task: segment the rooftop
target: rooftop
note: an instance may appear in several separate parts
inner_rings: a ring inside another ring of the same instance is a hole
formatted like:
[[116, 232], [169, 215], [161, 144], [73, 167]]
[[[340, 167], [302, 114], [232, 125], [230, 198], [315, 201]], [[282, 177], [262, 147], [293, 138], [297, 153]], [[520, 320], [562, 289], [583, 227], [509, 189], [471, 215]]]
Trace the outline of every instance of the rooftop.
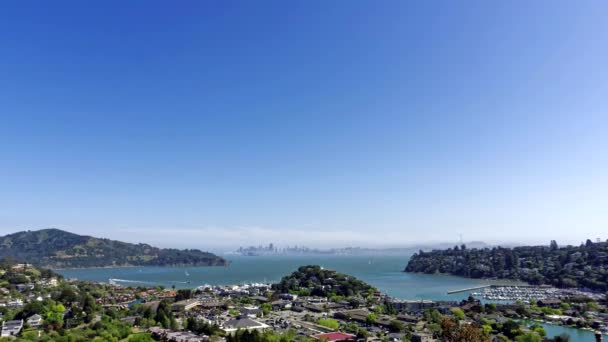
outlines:
[[356, 336], [355, 335], [339, 332], [329, 332], [331, 333], [326, 333], [314, 335], [312, 337], [319, 340], [326, 340], [330, 342], [339, 341], [354, 341]]

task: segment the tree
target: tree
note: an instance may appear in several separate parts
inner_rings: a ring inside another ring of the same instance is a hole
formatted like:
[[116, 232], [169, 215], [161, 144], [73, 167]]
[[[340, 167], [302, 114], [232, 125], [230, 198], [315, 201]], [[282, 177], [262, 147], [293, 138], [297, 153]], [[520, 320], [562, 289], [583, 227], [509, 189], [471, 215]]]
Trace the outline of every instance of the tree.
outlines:
[[55, 299], [56, 300], [64, 304], [68, 305], [73, 303], [74, 302], [78, 301], [78, 296], [76, 292], [70, 287], [65, 287]]
[[62, 304], [55, 304], [50, 307], [45, 316], [44, 322], [49, 329], [57, 330], [63, 326], [63, 320], [64, 316], [65, 308]]
[[557, 240], [551, 240], [550, 245], [550, 249], [553, 251], [558, 250], [558, 245], [556, 241]]
[[405, 329], [405, 324], [402, 322], [397, 320], [393, 320], [390, 322], [389, 329], [390, 331], [398, 333], [403, 332]]
[[442, 341], [451, 342], [490, 342], [491, 340], [489, 333], [475, 325], [469, 324], [460, 325], [454, 320], [447, 317], [443, 317], [441, 323], [441, 331]]
[[465, 318], [465, 314], [463, 310], [459, 308], [452, 308], [451, 311], [454, 315], [457, 320], [462, 320]]
[[338, 329], [339, 325], [338, 321], [335, 320], [330, 318], [322, 318], [317, 321], [318, 324], [335, 330]]
[[138, 334], [129, 337], [128, 342], [155, 342], [155, 340], [148, 334]]
[[456, 342], [490, 342], [491, 340], [490, 335], [484, 332], [484, 330], [477, 327], [472, 324], [466, 324], [458, 328], [460, 329], [457, 334]]
[[357, 338], [360, 339], [367, 340], [369, 334], [366, 329], [360, 328], [357, 333]]
[[528, 332], [524, 334], [516, 337], [515, 340], [517, 342], [542, 342], [542, 340], [541, 336], [536, 333], [532, 332]]
[[372, 313], [369, 313], [366, 318], [367, 325], [368, 324], [373, 324], [377, 322], [377, 318], [376, 314]]
[[43, 313], [45, 308], [44, 307], [43, 303], [38, 301], [31, 301], [31, 302], [25, 305], [22, 310], [16, 317], [18, 319], [25, 319], [35, 314], [41, 314]]
[[95, 300], [90, 294], [86, 293], [83, 297], [82, 302], [82, 309], [86, 315], [83, 320], [87, 323], [90, 323], [93, 318], [94, 314], [97, 310], [97, 306], [95, 302]]
[[173, 321], [175, 320], [172, 314], [170, 306], [168, 302], [164, 300], [159, 303], [155, 317], [155, 321], [165, 328], [171, 328], [172, 322]]

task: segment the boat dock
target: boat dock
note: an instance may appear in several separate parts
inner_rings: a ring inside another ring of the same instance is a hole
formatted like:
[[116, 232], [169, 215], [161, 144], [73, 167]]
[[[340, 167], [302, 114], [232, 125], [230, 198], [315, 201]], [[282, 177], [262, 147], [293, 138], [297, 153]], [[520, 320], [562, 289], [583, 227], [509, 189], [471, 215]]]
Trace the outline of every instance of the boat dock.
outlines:
[[452, 294], [464, 292], [469, 292], [475, 290], [487, 288], [494, 286], [495, 285], [491, 285], [487, 284], [489, 285], [484, 285], [468, 288], [456, 290], [446, 292], [448, 293], [446, 294]]

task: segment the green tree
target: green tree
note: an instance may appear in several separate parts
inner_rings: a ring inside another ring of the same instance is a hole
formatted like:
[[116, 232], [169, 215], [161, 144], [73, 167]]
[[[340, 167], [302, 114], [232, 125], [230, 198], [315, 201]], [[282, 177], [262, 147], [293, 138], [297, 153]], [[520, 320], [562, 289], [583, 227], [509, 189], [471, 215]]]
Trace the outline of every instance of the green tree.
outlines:
[[169, 329], [172, 325], [172, 321], [174, 321], [174, 318], [171, 311], [170, 304], [166, 301], [164, 300], [159, 303], [156, 314], [154, 319], [158, 323], [163, 327]]
[[405, 331], [405, 324], [402, 322], [397, 320], [393, 320], [390, 322], [389, 329], [389, 330], [393, 332], [400, 333]]
[[465, 318], [465, 314], [463, 310], [459, 308], [452, 308], [451, 311], [453, 315], [454, 315], [457, 320], [462, 320]]
[[56, 330], [62, 327], [64, 322], [63, 318], [64, 318], [65, 307], [61, 304], [52, 305], [46, 313], [44, 321], [48, 328]]
[[82, 309], [85, 314], [84, 320], [86, 323], [90, 323], [93, 319], [94, 315], [98, 308], [97, 304], [95, 303], [95, 299], [90, 294], [86, 293], [82, 298]]
[[272, 305], [269, 303], [265, 303], [261, 305], [261, 309], [264, 316], [268, 315], [272, 308]]
[[335, 330], [339, 328], [339, 324], [338, 321], [335, 320], [330, 318], [322, 318], [317, 321], [318, 324]]
[[542, 340], [541, 336], [534, 332], [528, 332], [524, 334], [516, 337], [515, 340], [517, 342], [542, 342]]
[[155, 342], [155, 340], [148, 334], [136, 334], [138, 335], [133, 335], [129, 337], [128, 342]]
[[366, 318], [366, 323], [371, 325], [377, 322], [377, 317], [375, 313], [369, 313]]

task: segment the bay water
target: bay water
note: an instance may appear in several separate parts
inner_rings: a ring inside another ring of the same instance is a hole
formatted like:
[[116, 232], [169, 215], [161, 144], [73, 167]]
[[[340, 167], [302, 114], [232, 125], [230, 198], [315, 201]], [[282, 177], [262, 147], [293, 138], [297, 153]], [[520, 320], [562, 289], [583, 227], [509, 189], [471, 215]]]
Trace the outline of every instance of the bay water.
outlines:
[[220, 285], [278, 282], [284, 276], [288, 275], [300, 266], [307, 265], [317, 265], [356, 277], [374, 286], [382, 292], [394, 297], [404, 299], [459, 300], [468, 297], [468, 292], [448, 295], [448, 291], [474, 287], [491, 283], [491, 281], [478, 279], [469, 279], [446, 275], [432, 275], [408, 273], [402, 272], [408, 261], [408, 256], [240, 256], [233, 255], [225, 257], [232, 262], [228, 267], [138, 267], [75, 269], [59, 270], [65, 277], [102, 282], [108, 282], [110, 278], [122, 285], [160, 286], [182, 288], [194, 288], [203, 284]]

